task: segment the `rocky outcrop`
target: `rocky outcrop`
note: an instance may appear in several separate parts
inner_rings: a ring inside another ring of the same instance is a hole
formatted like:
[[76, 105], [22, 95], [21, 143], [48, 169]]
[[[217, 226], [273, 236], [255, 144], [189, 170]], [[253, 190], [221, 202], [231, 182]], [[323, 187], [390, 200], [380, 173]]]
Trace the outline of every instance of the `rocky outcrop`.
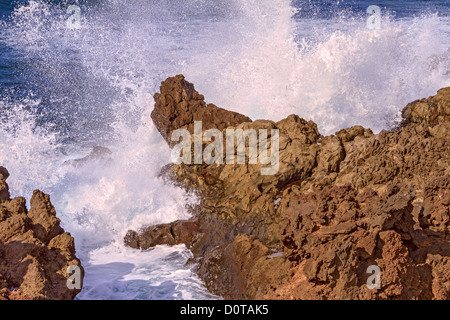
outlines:
[[425, 99], [420, 99], [410, 103], [402, 110], [402, 116], [404, 119], [404, 124], [415, 123], [425, 123], [431, 125], [450, 123], [450, 87], [447, 88], [444, 88], [438, 91], [436, 95]]
[[243, 122], [251, 122], [250, 118], [238, 113], [232, 112], [218, 107], [212, 104], [206, 104], [204, 97], [195, 90], [194, 85], [186, 81], [183, 75], [176, 75], [178, 76], [169, 78], [161, 84], [160, 93], [154, 94], [155, 106], [151, 114], [151, 117], [156, 127], [166, 141], [171, 144], [171, 135], [174, 129], [188, 129], [192, 135], [193, 129], [194, 121], [202, 121], [204, 131], [213, 128], [222, 130], [230, 126], [238, 125]]
[[176, 221], [171, 223], [154, 226], [150, 226], [142, 229], [139, 233], [131, 230], [125, 235], [125, 243], [132, 248], [139, 248], [145, 250], [154, 246], [163, 244], [170, 245], [185, 244], [189, 247], [199, 230], [197, 221]]
[[0, 299], [17, 300], [66, 300], [73, 299], [81, 291], [77, 289], [68, 289], [67, 282], [70, 276], [67, 272], [70, 266], [78, 266], [80, 270], [80, 285], [82, 284], [83, 272], [80, 262], [75, 255], [74, 238], [60, 227], [60, 220], [56, 217], [56, 213], [48, 195], [36, 190], [30, 201], [30, 209], [27, 210], [25, 199], [21, 197], [10, 199], [8, 187], [5, 181], [9, 175], [5, 168], [0, 167]]
[[[388, 184], [384, 193], [378, 193], [370, 189], [358, 192], [352, 186], [328, 187], [314, 193], [305, 194], [294, 189], [281, 205], [285, 216], [282, 234], [285, 257], [298, 265], [293, 269], [302, 276], [301, 290], [290, 292], [282, 284], [276, 291], [271, 293], [273, 297], [286, 298], [286, 293], [299, 299], [432, 299], [438, 290], [430, 281], [433, 277], [433, 266], [425, 264], [426, 256], [429, 252], [440, 251], [444, 264], [439, 266], [447, 270], [445, 277], [450, 276], [450, 267], [448, 263], [450, 244], [444, 235], [437, 236], [429, 229], [430, 225], [419, 221], [423, 220], [423, 212], [414, 208], [412, 202], [415, 198], [414, 191], [408, 188], [401, 189], [394, 185]], [[370, 290], [366, 285], [369, 275], [366, 270], [373, 265], [378, 266], [382, 271], [382, 290]], [[440, 194], [448, 193], [448, 189], [438, 187]], [[450, 285], [448, 280], [440, 285]], [[440, 299], [450, 297], [440, 295]], [[288, 286], [296, 285], [292, 281]], [[426, 194], [427, 199], [432, 195]]]
[[[292, 115], [278, 122], [263, 120], [224, 124], [219, 129], [268, 130], [279, 129], [279, 153], [278, 170], [272, 175], [261, 175], [262, 163], [254, 164], [246, 158], [245, 164], [179, 164], [166, 167], [163, 174], [180, 185], [197, 191], [201, 196], [202, 201], [193, 214], [196, 227], [189, 236], [187, 244], [196, 258], [198, 273], [211, 291], [228, 299], [450, 299], [449, 213], [450, 147], [448, 114], [450, 97], [450, 88], [444, 88], [436, 96], [410, 103], [403, 112], [405, 120], [400, 128], [374, 135], [371, 130], [358, 126], [341, 130], [332, 135], [324, 137], [318, 132], [316, 124]], [[135, 248], [174, 243], [173, 227], [154, 226], [142, 231], [130, 231], [125, 242]], [[168, 133], [178, 128], [192, 128], [194, 117], [180, 112], [186, 109], [172, 99], [165, 114], [166, 122], [154, 120], [162, 135], [167, 139]], [[183, 91], [194, 87], [179, 76], [166, 80], [161, 87], [173, 97], [186, 95]], [[381, 269], [381, 289], [370, 289], [367, 285], [370, 265]], [[161, 107], [161, 95], [155, 94], [155, 110]]]

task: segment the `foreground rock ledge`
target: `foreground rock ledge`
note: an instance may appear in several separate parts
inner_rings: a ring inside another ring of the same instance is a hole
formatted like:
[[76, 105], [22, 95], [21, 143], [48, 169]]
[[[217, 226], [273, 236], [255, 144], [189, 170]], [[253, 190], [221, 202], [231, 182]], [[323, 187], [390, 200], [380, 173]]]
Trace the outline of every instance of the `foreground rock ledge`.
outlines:
[[[278, 173], [272, 176], [260, 176], [260, 165], [173, 165], [163, 168], [163, 174], [182, 187], [197, 191], [202, 197], [201, 204], [194, 209], [192, 221], [177, 221], [170, 224], [146, 227], [138, 231], [129, 231], [124, 242], [134, 248], [146, 249], [156, 245], [185, 243], [192, 251], [197, 263], [197, 271], [210, 291], [228, 299], [450, 299], [450, 145], [450, 88], [441, 89], [436, 96], [409, 103], [403, 111], [404, 122], [394, 131], [383, 131], [375, 136], [370, 129], [355, 126], [325, 137], [320, 134], [315, 123], [292, 115], [278, 122], [265, 120], [251, 121], [242, 115], [220, 109], [220, 118], [215, 105], [208, 105], [191, 84], [181, 75], [163, 81], [159, 93], [155, 95], [155, 108], [151, 116], [158, 129], [169, 144], [170, 132], [179, 128], [192, 129], [194, 119], [204, 121], [204, 130], [209, 128], [280, 129], [280, 164]], [[367, 282], [372, 274], [367, 272], [369, 266], [378, 266], [381, 271], [381, 289], [368, 289]]]
[[30, 201], [30, 211], [25, 207], [26, 200], [21, 197], [10, 199], [8, 187], [5, 181], [9, 175], [8, 171], [0, 166], [0, 300], [72, 300], [81, 290], [67, 288], [67, 281], [70, 275], [66, 273], [69, 266], [79, 266], [81, 273], [80, 283], [82, 287], [83, 271], [80, 261], [75, 255], [74, 238], [60, 227], [60, 221], [55, 215], [55, 210], [51, 203], [48, 195], [36, 190]]

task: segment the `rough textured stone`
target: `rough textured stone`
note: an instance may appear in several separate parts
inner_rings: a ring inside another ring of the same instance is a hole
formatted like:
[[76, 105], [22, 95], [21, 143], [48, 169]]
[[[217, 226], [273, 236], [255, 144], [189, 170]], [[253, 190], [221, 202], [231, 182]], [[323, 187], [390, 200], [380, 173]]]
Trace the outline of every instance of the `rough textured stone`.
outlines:
[[[67, 272], [67, 268], [72, 265], [79, 266], [83, 274], [80, 261], [75, 255], [74, 238], [60, 227], [60, 221], [55, 215], [55, 210], [50, 201], [49, 196], [39, 191], [35, 191], [30, 202], [30, 211], [27, 210], [25, 199], [21, 197], [4, 199], [0, 204], [0, 299], [23, 300], [36, 300], [47, 299], [51, 300], [72, 299], [81, 291], [77, 289], [72, 290], [67, 288], [67, 280], [70, 275]], [[0, 176], [4, 182], [8, 175], [6, 170], [0, 166]]]
[[206, 104], [204, 97], [195, 90], [194, 85], [186, 81], [183, 75], [179, 75], [167, 79], [161, 84], [160, 93], [154, 94], [155, 106], [151, 115], [156, 127], [167, 142], [171, 145], [171, 135], [173, 130], [185, 128], [192, 134], [193, 130], [194, 121], [202, 121], [204, 130], [215, 128], [220, 130], [245, 122], [251, 122], [251, 119], [243, 115], [220, 108], [212, 104]]
[[0, 167], [0, 203], [4, 201], [10, 200], [9, 199], [10, 197], [9, 190], [8, 186], [5, 181], [9, 176], [9, 174], [6, 168], [2, 167]]
[[[306, 283], [310, 288], [296, 292], [294, 298], [303, 299], [429, 299], [433, 297], [429, 281], [429, 274], [423, 274], [423, 265], [415, 263], [413, 259], [414, 251], [421, 248], [414, 245], [413, 238], [418, 234], [413, 232], [417, 227], [412, 216], [414, 193], [407, 189], [401, 189], [391, 185], [390, 192], [381, 195], [369, 189], [359, 193], [349, 185], [339, 187], [327, 187], [320, 191], [306, 194], [293, 190], [289, 200], [282, 205], [285, 217], [282, 240], [286, 257], [293, 262], [295, 272], [300, 273], [307, 279]], [[382, 271], [382, 286], [380, 290], [369, 290], [366, 284], [368, 276], [366, 271], [370, 265], [377, 265]], [[324, 286], [328, 288], [320, 291], [319, 288]], [[441, 240], [440, 245], [445, 244]]]
[[404, 124], [415, 123], [420, 123], [424, 122], [428, 124], [433, 125], [450, 121], [450, 87], [444, 88], [438, 91], [436, 95], [428, 98], [429, 99], [423, 99], [417, 100], [408, 104], [402, 111], [402, 116], [404, 119]]
[[154, 226], [150, 226], [142, 229], [139, 233], [130, 230], [125, 237], [125, 244], [133, 248], [139, 248], [144, 250], [159, 245], [174, 245], [183, 243], [189, 245], [198, 231], [198, 223], [194, 221], [176, 221], [171, 223]]
[[[223, 164], [171, 165], [164, 168], [163, 175], [185, 188], [199, 192], [202, 202], [193, 212], [193, 219], [199, 225], [187, 242], [196, 259], [197, 271], [209, 290], [228, 299], [448, 299], [450, 290], [449, 273], [449, 204], [450, 162], [449, 115], [450, 88], [441, 89], [436, 96], [410, 103], [403, 112], [405, 119], [401, 128], [374, 135], [371, 130], [358, 126], [341, 130], [325, 138], [318, 132], [316, 124], [292, 115], [278, 122], [268, 120], [225, 122], [216, 115], [203, 119], [204, 100], [181, 75], [163, 82], [160, 94], [155, 95], [156, 105], [152, 117], [166, 142], [172, 130], [183, 127], [192, 129], [193, 118], [209, 123], [203, 129], [214, 128], [221, 129], [279, 129], [279, 170], [271, 176], [260, 175], [262, 164], [250, 164], [248, 157], [245, 164]], [[129, 232], [126, 240], [130, 246], [143, 248], [141, 242], [147, 241], [150, 245], [178, 243], [173, 241], [173, 228], [164, 225], [150, 227], [152, 236], [145, 239], [145, 232]], [[366, 284], [369, 277], [368, 266], [377, 265], [382, 271], [381, 290], [369, 289]]]

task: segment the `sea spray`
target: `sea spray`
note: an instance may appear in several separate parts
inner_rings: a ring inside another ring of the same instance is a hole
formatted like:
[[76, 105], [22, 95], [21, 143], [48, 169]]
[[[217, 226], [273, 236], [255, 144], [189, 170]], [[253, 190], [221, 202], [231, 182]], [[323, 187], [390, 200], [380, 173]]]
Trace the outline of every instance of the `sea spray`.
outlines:
[[[419, 96], [433, 95], [437, 89], [450, 84], [450, 80], [443, 67], [429, 70], [433, 54], [442, 54], [447, 50], [450, 37], [448, 32], [449, 18], [431, 14], [403, 20], [395, 20], [387, 13], [382, 15], [382, 28], [378, 30], [367, 29], [367, 15], [349, 15], [346, 10], [341, 16], [337, 9], [335, 15], [327, 20], [301, 19], [295, 22], [300, 26], [295, 32], [302, 33], [302, 27], [309, 31], [302, 37], [297, 37], [295, 43], [293, 30], [295, 26], [289, 1], [278, 0], [275, 5], [272, 1], [259, 1], [261, 8], [273, 6], [272, 15], [268, 12], [262, 12], [259, 18], [246, 4], [242, 4], [242, 10], [252, 11], [223, 25], [225, 37], [209, 34], [205, 38], [214, 43], [197, 54], [185, 74], [206, 97], [218, 105], [249, 115], [254, 119], [267, 118], [277, 121], [293, 113], [306, 119], [316, 121], [322, 134], [331, 134], [342, 128], [358, 124], [371, 128], [376, 132], [389, 127], [405, 105]], [[202, 81], [205, 76], [209, 81]]]

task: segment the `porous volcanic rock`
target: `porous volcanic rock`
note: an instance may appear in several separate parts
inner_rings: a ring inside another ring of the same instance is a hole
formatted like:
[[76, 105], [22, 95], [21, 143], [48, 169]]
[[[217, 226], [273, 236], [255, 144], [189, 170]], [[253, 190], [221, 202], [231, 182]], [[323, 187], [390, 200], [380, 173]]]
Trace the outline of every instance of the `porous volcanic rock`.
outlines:
[[[443, 237], [434, 238], [427, 235], [429, 226], [422, 225], [413, 214], [414, 208], [412, 201], [416, 198], [413, 190], [389, 184], [382, 195], [368, 188], [359, 193], [351, 186], [329, 186], [317, 192], [306, 194], [293, 189], [282, 205], [285, 217], [282, 234], [285, 256], [293, 262], [293, 270], [304, 278], [301, 288], [291, 291], [283, 289], [283, 285], [270, 294], [276, 297], [280, 290], [279, 298], [314, 299], [430, 299], [434, 297], [432, 279], [433, 267], [427, 266], [417, 258], [417, 251], [424, 247], [428, 252], [440, 251], [439, 258], [448, 259], [449, 242]], [[370, 290], [366, 285], [369, 275], [367, 271], [370, 265], [377, 265], [382, 271], [382, 288]], [[450, 286], [448, 280], [440, 285]], [[284, 285], [295, 286], [294, 282]], [[286, 298], [284, 291], [289, 291]], [[450, 272], [447, 268], [447, 278]], [[442, 188], [439, 192], [445, 192]]]
[[81, 290], [68, 288], [67, 283], [69, 275], [67, 270], [69, 266], [79, 266], [81, 272], [80, 285], [82, 285], [83, 271], [80, 261], [75, 255], [74, 238], [60, 227], [60, 221], [56, 216], [55, 210], [50, 201], [50, 197], [38, 190], [34, 191], [33, 195], [30, 201], [30, 210], [27, 210], [25, 198], [19, 197], [11, 199], [8, 191], [8, 187], [5, 181], [9, 174], [5, 168], [0, 167], [0, 299], [15, 300], [72, 300]]
[[212, 104], [206, 104], [204, 97], [195, 90], [194, 85], [186, 81], [183, 75], [179, 75], [169, 78], [161, 84], [160, 92], [154, 95], [155, 104], [154, 109], [150, 115], [156, 127], [167, 142], [171, 145], [171, 135], [173, 130], [186, 128], [193, 134], [193, 129], [194, 121], [202, 121], [204, 130], [215, 128], [221, 130], [244, 122], [251, 121], [250, 118], [238, 113], [229, 111], [218, 107]]
[[[266, 120], [250, 121], [240, 117], [238, 123], [222, 122], [223, 118], [211, 119], [203, 129], [216, 128], [225, 133], [224, 129], [267, 129], [270, 145], [272, 129], [279, 129], [279, 154], [278, 169], [273, 175], [261, 175], [264, 164], [251, 164], [247, 156], [245, 164], [174, 164], [166, 166], [163, 171], [164, 176], [186, 188], [198, 192], [202, 202], [193, 211], [193, 220], [198, 228], [192, 229], [187, 244], [196, 259], [197, 271], [209, 290], [227, 299], [450, 299], [449, 209], [450, 157], [450, 129], [449, 118], [450, 88], [443, 88], [435, 96], [410, 103], [403, 111], [404, 121], [399, 128], [374, 134], [370, 129], [359, 126], [343, 129], [330, 136], [321, 136], [315, 123], [293, 115], [277, 122]], [[195, 110], [181, 101], [204, 100], [182, 76], [166, 79], [161, 88], [163, 93], [155, 95], [155, 115], [151, 116], [166, 142], [173, 129], [182, 127], [192, 129], [194, 119], [202, 120], [202, 110], [195, 116]], [[157, 238], [167, 245], [173, 243], [172, 228], [165, 226], [153, 226], [146, 230], [156, 230]], [[372, 265], [381, 270], [381, 289], [369, 289], [367, 283], [371, 274], [367, 272]], [[140, 243], [158, 245], [153, 241], [142, 241], [145, 232], [129, 231], [128, 242], [132, 247], [143, 248]], [[167, 100], [168, 87], [176, 92]], [[161, 113], [161, 106], [168, 106]]]

